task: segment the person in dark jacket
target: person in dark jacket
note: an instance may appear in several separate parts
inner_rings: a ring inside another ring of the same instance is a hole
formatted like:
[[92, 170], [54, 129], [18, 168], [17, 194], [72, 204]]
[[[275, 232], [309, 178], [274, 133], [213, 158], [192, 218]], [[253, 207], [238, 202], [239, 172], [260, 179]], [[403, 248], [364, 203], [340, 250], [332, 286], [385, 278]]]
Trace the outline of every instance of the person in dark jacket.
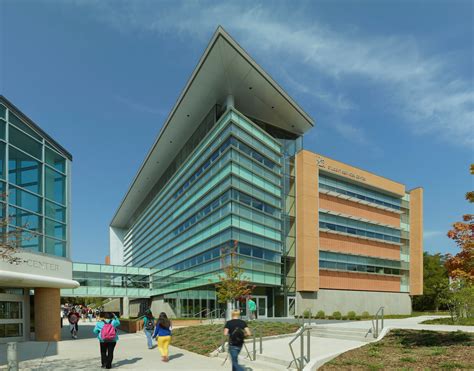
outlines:
[[171, 322], [167, 317], [166, 313], [162, 312], [159, 316], [153, 337], [153, 339], [157, 337], [158, 347], [162, 357], [162, 362], [169, 362], [169, 346], [171, 339], [171, 333], [172, 327]]

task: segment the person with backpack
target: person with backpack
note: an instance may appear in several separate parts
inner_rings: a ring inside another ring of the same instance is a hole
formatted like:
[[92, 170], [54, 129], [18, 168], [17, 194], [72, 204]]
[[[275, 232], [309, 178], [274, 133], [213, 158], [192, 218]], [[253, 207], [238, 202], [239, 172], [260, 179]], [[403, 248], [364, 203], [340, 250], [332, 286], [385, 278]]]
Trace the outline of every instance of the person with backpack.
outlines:
[[238, 357], [243, 345], [246, 336], [251, 336], [250, 328], [249, 330], [246, 322], [240, 319], [240, 311], [235, 309], [232, 313], [232, 319], [226, 322], [224, 329], [224, 335], [229, 337], [229, 352], [231, 357], [232, 365], [232, 371], [244, 371], [244, 369], [238, 362]]
[[158, 337], [157, 341], [158, 343], [158, 348], [161, 354], [163, 362], [169, 362], [169, 346], [171, 339], [171, 335], [172, 325], [165, 312], [161, 312], [159, 316], [156, 327], [154, 332], [153, 337], [154, 338]]
[[73, 339], [77, 339], [78, 325], [80, 319], [80, 315], [74, 308], [69, 312], [68, 316], [68, 320], [70, 325], [70, 329], [71, 335]]
[[113, 314], [109, 312], [106, 312], [100, 315], [103, 320], [97, 322], [93, 331], [97, 336], [100, 343], [100, 347], [101, 359], [102, 368], [111, 369], [113, 359], [114, 349], [118, 340], [117, 328], [120, 324], [119, 319]]
[[143, 326], [144, 330], [147, 340], [148, 349], [152, 349], [153, 347], [153, 336], [155, 329], [155, 319], [150, 309], [148, 309], [145, 313], [145, 315], [143, 321]]

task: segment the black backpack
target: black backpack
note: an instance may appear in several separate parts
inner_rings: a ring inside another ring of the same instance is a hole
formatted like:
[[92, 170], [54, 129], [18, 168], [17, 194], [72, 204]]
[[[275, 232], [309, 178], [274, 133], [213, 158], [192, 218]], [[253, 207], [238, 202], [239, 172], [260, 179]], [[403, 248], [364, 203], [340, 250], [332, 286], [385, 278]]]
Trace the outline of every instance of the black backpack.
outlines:
[[238, 327], [236, 327], [233, 331], [230, 336], [230, 341], [232, 345], [236, 345], [238, 346], [244, 344], [245, 334], [242, 328]]
[[147, 322], [145, 326], [145, 329], [149, 331], [153, 331], [155, 329], [154, 320], [150, 319], [147, 319]]

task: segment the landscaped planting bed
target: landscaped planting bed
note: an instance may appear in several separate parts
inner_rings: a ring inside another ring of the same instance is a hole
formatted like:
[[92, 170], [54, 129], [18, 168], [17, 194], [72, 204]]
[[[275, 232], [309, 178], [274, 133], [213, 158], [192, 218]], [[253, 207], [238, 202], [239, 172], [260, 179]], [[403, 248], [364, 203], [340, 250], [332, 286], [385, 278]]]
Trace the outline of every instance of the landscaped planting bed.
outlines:
[[[215, 325], [201, 325], [175, 329], [172, 334], [172, 345], [193, 352], [204, 355], [208, 355], [222, 344], [223, 336], [223, 330], [224, 326], [220, 323]], [[252, 321], [248, 323], [251, 331], [260, 334], [264, 337], [285, 334], [292, 334], [299, 328], [298, 324], [278, 322], [266, 322]]]
[[460, 318], [455, 321], [453, 321], [451, 317], [447, 317], [443, 318], [440, 318], [423, 321], [422, 324], [444, 325], [453, 325], [470, 326], [474, 326], [474, 317], [464, 318]]
[[423, 331], [415, 330], [400, 330], [393, 330], [379, 342], [369, 344], [360, 348], [344, 353], [323, 366], [320, 370], [379, 370], [436, 369], [472, 369], [474, 362], [474, 334], [459, 331], [455, 332]]

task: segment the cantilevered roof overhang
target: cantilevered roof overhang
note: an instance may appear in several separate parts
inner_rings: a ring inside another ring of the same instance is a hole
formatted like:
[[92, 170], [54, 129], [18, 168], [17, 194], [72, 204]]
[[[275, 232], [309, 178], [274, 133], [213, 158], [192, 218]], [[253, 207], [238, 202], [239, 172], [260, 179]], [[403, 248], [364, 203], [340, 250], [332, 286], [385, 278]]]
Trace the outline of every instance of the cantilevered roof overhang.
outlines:
[[233, 95], [236, 109], [246, 115], [271, 124], [293, 133], [301, 135], [313, 127], [314, 121], [303, 110], [228, 34], [222, 27], [218, 27], [204, 53], [169, 115], [149, 153], [141, 166], [111, 223], [112, 227], [125, 228], [129, 225], [131, 217], [179, 151], [196, 129], [203, 118], [216, 103], [222, 104], [228, 95]]

